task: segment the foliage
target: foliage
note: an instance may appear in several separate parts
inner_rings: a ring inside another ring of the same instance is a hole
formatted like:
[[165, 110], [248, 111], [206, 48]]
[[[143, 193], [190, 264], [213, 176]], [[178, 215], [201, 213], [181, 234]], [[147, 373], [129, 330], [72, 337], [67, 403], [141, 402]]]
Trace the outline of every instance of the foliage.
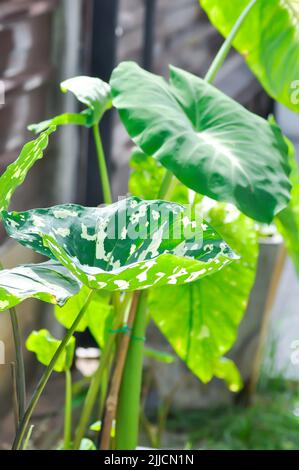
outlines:
[[270, 223], [276, 213], [288, 205], [290, 186], [288, 179], [289, 169], [287, 158], [287, 148], [280, 130], [274, 123], [270, 123], [253, 114], [215, 88], [196, 76], [174, 67], [170, 67], [170, 83], [130, 62], [123, 62], [115, 69], [112, 75], [111, 84], [114, 106], [118, 109], [120, 117], [132, 139], [146, 154], [154, 157], [188, 187], [199, 193], [221, 201], [232, 203], [245, 214], [261, 222]]
[[47, 130], [38, 136], [38, 138], [25, 144], [17, 160], [10, 165], [8, 167], [0, 178], [0, 213], [8, 208], [11, 198], [18, 186], [22, 184], [28, 172], [37, 161], [43, 157], [43, 152], [48, 145], [48, 136], [55, 131], [55, 126], [50, 126]]
[[[107, 328], [110, 324], [111, 315], [114, 314], [113, 308], [110, 304], [110, 300], [111, 296], [109, 292], [102, 290], [96, 292], [93, 296], [91, 301], [89, 304], [84, 316], [75, 331], [81, 332], [85, 331], [87, 327], [100, 347], [104, 346], [106, 334], [107, 334]], [[55, 314], [56, 318], [61, 324], [67, 328], [71, 326], [78, 314], [85, 304], [90, 291], [89, 287], [83, 286], [79, 293], [75, 295], [62, 307], [55, 307]]]
[[105, 111], [111, 108], [112, 104], [109, 85], [98, 78], [83, 76], [79, 76], [66, 80], [61, 83], [61, 90], [65, 92], [69, 91], [73, 93], [79, 101], [88, 107], [80, 113], [65, 113], [57, 116], [51, 119], [37, 124], [31, 124], [28, 129], [38, 134], [51, 126], [56, 126], [73, 124], [88, 127], [98, 124]]
[[29, 264], [10, 269], [0, 270], [0, 311], [6, 310], [29, 298], [34, 298], [54, 304], [63, 305], [68, 299], [76, 294], [80, 290], [81, 284], [68, 270], [58, 263], [54, 261], [50, 261], [40, 264]]
[[[242, 55], [269, 95], [294, 111], [299, 112], [299, 100], [298, 87], [299, 67], [298, 61], [299, 49], [299, 9], [297, 0], [289, 0], [285, 1], [277, 0], [258, 0], [252, 9], [235, 39], [233, 44]], [[201, 5], [214, 25], [224, 36], [228, 36], [234, 24], [242, 11], [248, 4], [248, 0], [200, 0]]]
[[206, 218], [223, 236], [242, 258], [233, 263], [224, 270], [210, 277], [185, 286], [163, 287], [151, 290], [149, 301], [150, 312], [157, 324], [177, 353], [192, 371], [197, 376], [204, 382], [208, 381], [215, 375], [223, 378], [225, 368], [230, 389], [235, 391], [240, 388], [240, 380], [232, 365], [227, 362], [219, 363], [219, 358], [225, 354], [232, 346], [236, 339], [238, 326], [245, 312], [250, 292], [254, 281], [258, 251], [257, 236], [253, 221], [238, 212], [233, 206], [218, 204], [213, 201], [204, 199], [202, 203], [202, 210]]
[[219, 270], [236, 257], [220, 236], [207, 224], [197, 220], [191, 222], [184, 207], [178, 204], [159, 201], [143, 201], [137, 198], [129, 198], [103, 208], [87, 208], [71, 204], [57, 206], [47, 209], [37, 209], [21, 213], [13, 212], [3, 212], [3, 221], [8, 234], [24, 245], [42, 254], [59, 261], [84, 284], [93, 289], [118, 290], [127, 291], [161, 285], [188, 283]]
[[[53, 357], [61, 342], [53, 337], [47, 329], [43, 329], [39, 331], [33, 331], [29, 336], [26, 342], [26, 346], [28, 350], [35, 353], [37, 357], [38, 361], [47, 366], [48, 366]], [[59, 372], [69, 370], [72, 364], [74, 354], [75, 346], [75, 339], [73, 336], [68, 343], [66, 347], [54, 366], [54, 371]]]

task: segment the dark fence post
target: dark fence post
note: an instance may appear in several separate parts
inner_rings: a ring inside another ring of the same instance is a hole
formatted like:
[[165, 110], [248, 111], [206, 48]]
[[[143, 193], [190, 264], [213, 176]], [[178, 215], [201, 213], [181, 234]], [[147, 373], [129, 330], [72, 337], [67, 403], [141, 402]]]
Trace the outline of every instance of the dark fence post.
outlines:
[[[115, 33], [119, 0], [94, 0], [93, 5], [93, 16], [91, 53], [91, 57], [89, 75], [99, 77], [107, 82], [115, 65], [116, 47], [116, 37]], [[94, 143], [90, 132], [88, 143], [87, 185], [86, 186], [86, 204], [91, 206], [99, 204], [102, 200], [102, 195], [100, 182], [98, 174], [98, 169], [97, 160]], [[109, 161], [111, 153], [112, 125], [112, 113], [108, 112], [104, 117], [101, 124], [101, 134], [106, 157], [109, 166]]]
[[156, 0], [145, 0], [145, 15], [144, 20], [143, 53], [143, 67], [148, 70], [152, 70], [153, 60], [153, 56], [155, 36], [155, 20], [156, 4]]

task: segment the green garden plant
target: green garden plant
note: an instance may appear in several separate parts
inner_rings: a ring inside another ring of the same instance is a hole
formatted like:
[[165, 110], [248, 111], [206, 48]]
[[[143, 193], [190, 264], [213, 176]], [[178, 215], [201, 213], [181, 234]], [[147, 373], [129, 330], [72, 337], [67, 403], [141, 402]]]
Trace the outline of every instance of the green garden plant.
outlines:
[[[27, 441], [32, 414], [53, 370], [66, 373], [65, 449], [93, 449], [96, 445], [86, 438], [96, 408], [100, 410], [101, 430], [101, 449], [109, 448], [112, 425], [115, 419], [115, 445], [117, 449], [135, 449], [138, 442], [139, 409], [145, 334], [150, 318], [155, 322], [179, 356], [200, 380], [207, 382], [214, 376], [224, 379], [231, 391], [241, 390], [241, 378], [233, 362], [223, 357], [236, 340], [238, 326], [245, 311], [254, 280], [258, 250], [256, 222], [269, 223], [277, 216], [283, 230], [289, 231], [280, 214], [290, 209], [290, 149], [278, 126], [253, 114], [211, 85], [240, 29], [257, 2], [253, 1], [242, 11], [204, 80], [172, 66], [169, 81], [143, 70], [134, 63], [124, 62], [113, 71], [109, 85], [93, 77], [75, 77], [62, 83], [62, 91], [71, 91], [86, 108], [80, 113], [64, 114], [30, 127], [39, 137], [25, 145], [19, 157], [0, 178], [0, 207], [2, 222], [9, 236], [30, 249], [47, 257], [50, 261], [37, 265], [27, 265], [0, 272], [0, 310], [10, 309], [31, 296], [54, 304], [56, 319], [69, 329], [61, 341], [56, 340], [45, 330], [31, 333], [26, 345], [46, 367], [20, 421], [13, 448], [21, 450]], [[90, 208], [72, 203], [22, 212], [8, 211], [11, 197], [37, 159], [42, 157], [50, 136], [60, 125], [76, 124], [93, 130], [105, 206]], [[113, 106], [118, 110], [120, 118], [137, 149], [133, 152], [130, 163], [132, 170], [129, 185], [131, 195], [112, 204], [110, 184], [99, 128], [101, 117]], [[90, 330], [101, 349], [100, 363], [91, 381], [76, 429], [71, 429], [71, 367], [75, 332]], [[292, 159], [292, 175], [297, 171]]]

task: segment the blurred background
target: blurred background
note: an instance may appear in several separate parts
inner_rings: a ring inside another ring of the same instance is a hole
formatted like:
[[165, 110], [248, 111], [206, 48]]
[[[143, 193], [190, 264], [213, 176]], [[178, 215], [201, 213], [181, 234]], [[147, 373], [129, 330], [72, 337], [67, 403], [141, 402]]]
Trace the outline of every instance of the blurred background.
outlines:
[[[134, 60], [148, 70], [167, 76], [169, 62], [201, 76], [205, 74], [222, 41], [195, 0], [0, 0], [0, 77], [5, 87], [5, 103], [0, 106], [0, 173], [17, 157], [22, 146], [31, 136], [25, 127], [62, 112], [77, 110], [77, 104], [71, 95], [61, 95], [58, 84], [64, 79], [77, 75], [93, 75], [108, 81], [114, 65], [124, 60]], [[256, 283], [247, 312], [240, 328], [239, 339], [231, 354], [238, 364], [246, 385], [245, 392], [237, 397], [228, 392], [223, 384], [215, 379], [210, 385], [204, 386], [188, 373], [178, 360], [172, 365], [151, 366], [148, 362], [150, 384], [146, 404], [150, 414], [156, 403], [160, 404], [162, 425], [173, 444], [191, 446], [203, 441], [212, 447], [238, 448], [263, 445], [264, 438], [278, 448], [296, 448], [299, 444], [299, 397], [297, 386], [299, 366], [291, 361], [292, 345], [299, 337], [298, 302], [297, 298], [298, 286], [295, 273], [289, 260], [281, 256], [281, 238], [272, 232], [270, 237], [265, 236], [261, 242], [259, 266]], [[52, 141], [46, 158], [36, 164], [13, 200], [14, 207], [20, 210], [66, 202], [96, 205], [101, 202], [101, 189], [98, 177], [96, 155], [90, 136], [86, 130], [62, 127]], [[239, 55], [232, 51], [216, 81], [216, 86], [251, 110], [265, 117], [274, 112], [285, 134], [298, 146], [298, 118], [273, 102], [264, 92]], [[132, 146], [115, 114], [109, 112], [102, 121], [102, 134], [115, 198], [127, 193], [128, 159]], [[6, 364], [0, 366], [0, 415], [4, 416], [11, 408], [11, 329], [8, 315], [0, 316], [0, 340], [6, 344]], [[31, 300], [19, 308], [24, 337], [33, 328], [51, 326], [51, 332], [56, 333], [50, 310]], [[0, 227], [0, 256], [7, 267], [33, 260], [34, 255], [5, 237], [4, 232]], [[0, 420], [0, 440], [8, 439], [11, 420]], [[255, 389], [258, 378], [261, 398], [249, 407], [251, 393], [249, 383]], [[36, 374], [35, 362], [27, 355], [27, 371], [33, 379]], [[161, 345], [162, 339], [154, 328], [149, 338], [152, 343]], [[145, 442], [150, 432], [144, 420]], [[90, 338], [82, 338], [83, 345], [90, 345]], [[167, 427], [163, 421], [170, 411]]]

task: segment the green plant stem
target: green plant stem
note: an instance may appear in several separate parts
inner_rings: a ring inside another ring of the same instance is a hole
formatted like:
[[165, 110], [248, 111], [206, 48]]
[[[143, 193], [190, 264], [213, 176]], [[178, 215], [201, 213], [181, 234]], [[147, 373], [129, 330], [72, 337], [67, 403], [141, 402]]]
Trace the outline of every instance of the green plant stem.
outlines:
[[68, 450], [71, 448], [72, 432], [72, 376], [70, 370], [65, 370], [65, 401], [64, 424], [64, 450]]
[[20, 423], [23, 417], [25, 412], [26, 402], [26, 388], [25, 367], [24, 362], [22, 342], [22, 338], [19, 324], [16, 310], [14, 307], [9, 310], [13, 333], [15, 349], [16, 365], [16, 378], [17, 388], [18, 410], [18, 422]]
[[[234, 25], [230, 33], [219, 50], [210, 67], [204, 79], [208, 83], [212, 84], [214, 81], [220, 69], [228, 55], [232, 46], [232, 44], [244, 21], [254, 5], [256, 4], [257, 0], [251, 0], [247, 7], [244, 9]], [[173, 179], [173, 175], [171, 171], [167, 170], [163, 179], [159, 194], [159, 198], [162, 199], [166, 198], [166, 196], [171, 186]]]
[[115, 338], [111, 335], [109, 337], [101, 356], [99, 366], [93, 377], [86, 397], [81, 415], [75, 435], [74, 446], [73, 445], [74, 450], [78, 450], [80, 446], [81, 440], [84, 438], [86, 430], [87, 429], [94, 405], [97, 399], [102, 379], [104, 374], [111, 355], [113, 352]]
[[228, 54], [232, 46], [232, 44], [244, 21], [254, 5], [256, 4], [257, 0], [251, 0], [247, 6], [242, 12], [233, 27], [230, 33], [224, 42], [213, 61], [205, 77], [205, 81], [209, 83], [213, 83]]
[[[99, 366], [93, 377], [84, 402], [83, 408], [77, 428], [74, 441], [74, 450], [79, 449], [81, 441], [85, 435], [96, 400], [97, 401], [101, 384], [106, 371], [109, 366], [114, 349], [116, 334], [110, 334], [101, 354]], [[113, 327], [117, 330], [122, 324], [124, 315], [128, 306], [128, 302], [130, 297], [127, 293], [124, 302], [119, 308], [118, 303], [114, 303], [118, 310], [116, 312], [116, 319]]]
[[170, 170], [166, 170], [166, 172], [163, 178], [162, 182], [158, 195], [158, 199], [166, 199], [167, 194], [172, 184], [173, 179], [173, 175], [171, 171]]
[[12, 447], [13, 450], [20, 450], [24, 436], [27, 431], [30, 420], [34, 410], [45, 387], [53, 371], [57, 361], [64, 350], [75, 331], [86, 311], [92, 298], [94, 291], [91, 291], [89, 295], [85, 304], [80, 311], [69, 330], [67, 332], [58, 348], [53, 357], [50, 363], [46, 368], [32, 396], [28, 406], [24, 415], [21, 421]]
[[147, 322], [146, 312], [147, 302], [147, 291], [142, 291], [139, 298], [139, 302], [137, 310], [126, 361], [121, 385], [118, 403], [116, 423], [116, 450], [136, 450], [138, 439], [140, 400], [142, 377], [143, 356], [144, 348], [144, 338]]
[[[26, 403], [26, 381], [24, 360], [23, 353], [22, 341], [22, 337], [17, 315], [16, 309], [13, 307], [9, 309], [10, 317], [12, 327], [14, 342], [15, 353], [16, 363], [16, 386], [17, 390], [18, 410], [18, 423], [24, 415], [25, 411]], [[0, 270], [3, 270], [4, 268], [0, 260]]]
[[102, 185], [103, 195], [105, 204], [112, 204], [112, 198], [110, 184], [109, 179], [106, 162], [101, 138], [98, 124], [93, 126], [93, 134], [96, 147], [99, 168], [99, 172]]

